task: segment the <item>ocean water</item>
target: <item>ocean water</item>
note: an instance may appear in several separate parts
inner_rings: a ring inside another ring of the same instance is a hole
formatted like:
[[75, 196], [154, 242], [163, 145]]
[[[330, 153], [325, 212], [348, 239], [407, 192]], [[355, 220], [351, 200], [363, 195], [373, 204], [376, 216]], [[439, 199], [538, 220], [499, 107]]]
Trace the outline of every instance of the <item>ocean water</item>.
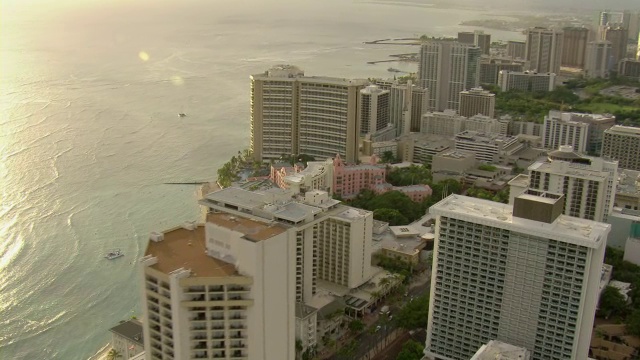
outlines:
[[[392, 3], [342, 0], [304, 1], [234, 1], [208, 0], [166, 1], [86, 0], [32, 1], [2, 0], [0, 26], [0, 359], [86, 359], [99, 356], [110, 338], [108, 329], [139, 311], [137, 259], [142, 255], [150, 231], [162, 230], [197, 218], [196, 187], [169, 185], [165, 182], [212, 180], [221, 164], [249, 144], [249, 76], [278, 63], [297, 64], [309, 74], [349, 77], [389, 77], [388, 66], [415, 72], [415, 65], [398, 62], [367, 66], [366, 61], [385, 59], [389, 54], [413, 51], [408, 47], [363, 45], [363, 41], [393, 37], [405, 37], [425, 33], [448, 37], [461, 30], [460, 21], [492, 15], [484, 12]], [[112, 262], [102, 257], [111, 248], [121, 248], [127, 255]], [[522, 39], [520, 34], [491, 31], [496, 39]], [[181, 111], [189, 116], [177, 118]]]

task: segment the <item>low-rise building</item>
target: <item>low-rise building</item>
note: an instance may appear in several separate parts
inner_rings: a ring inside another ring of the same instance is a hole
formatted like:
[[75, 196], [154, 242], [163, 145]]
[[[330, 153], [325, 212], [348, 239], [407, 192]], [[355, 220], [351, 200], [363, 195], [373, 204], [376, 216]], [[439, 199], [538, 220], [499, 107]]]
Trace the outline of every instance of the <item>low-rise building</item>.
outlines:
[[640, 210], [640, 171], [629, 170], [625, 169], [619, 169], [618, 185], [617, 186], [615, 195], [614, 206], [626, 209], [635, 210]]
[[463, 151], [475, 153], [477, 160], [490, 163], [500, 162], [502, 158], [511, 155], [524, 147], [523, 142], [516, 137], [503, 135], [470, 131], [465, 131], [455, 135], [455, 151]]
[[460, 181], [464, 175], [465, 172], [477, 166], [477, 161], [474, 153], [461, 151], [450, 150], [437, 154], [433, 158], [431, 169], [434, 182], [439, 182], [446, 179], [455, 179]]
[[640, 59], [636, 60], [632, 59], [624, 59], [619, 62], [618, 68], [618, 75], [621, 76], [634, 79], [640, 79]]
[[455, 144], [454, 140], [435, 135], [413, 134], [399, 138], [399, 154], [401, 157], [403, 162], [414, 163], [419, 163], [431, 165], [433, 156], [443, 151], [453, 148]]
[[502, 70], [498, 76], [498, 84], [503, 92], [504, 91], [517, 90], [530, 92], [545, 91], [553, 91], [555, 88], [556, 74], [552, 73], [540, 73], [532, 71], [527, 71], [521, 72]]
[[127, 321], [122, 321], [117, 325], [111, 328], [110, 331], [112, 335], [111, 345], [113, 350], [114, 350], [123, 357], [121, 358], [126, 360], [134, 358], [137, 355], [144, 352], [144, 347], [143, 326], [141, 322], [135, 319], [131, 319]]

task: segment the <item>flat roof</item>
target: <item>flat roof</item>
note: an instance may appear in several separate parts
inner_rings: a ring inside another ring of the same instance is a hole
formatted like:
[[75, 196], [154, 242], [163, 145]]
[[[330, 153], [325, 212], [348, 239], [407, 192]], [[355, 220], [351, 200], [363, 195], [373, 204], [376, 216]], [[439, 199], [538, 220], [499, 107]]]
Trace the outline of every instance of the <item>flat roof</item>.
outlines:
[[530, 180], [529, 176], [524, 174], [519, 174], [508, 182], [509, 185], [511, 185], [526, 188], [529, 186]]
[[459, 195], [450, 195], [430, 208], [430, 213], [476, 223], [505, 229], [534, 236], [541, 237], [592, 248], [598, 248], [603, 245], [611, 226], [608, 224], [562, 215], [550, 224], [513, 216], [513, 206], [496, 202]]
[[209, 213], [207, 216], [207, 221], [225, 228], [244, 234], [244, 238], [256, 242], [263, 241], [273, 237], [286, 231], [287, 229], [278, 224], [268, 224], [252, 220], [247, 218], [236, 216], [226, 213]]
[[529, 357], [529, 352], [525, 348], [516, 346], [496, 340], [490, 340], [487, 344], [482, 346], [471, 359], [472, 360], [527, 360]]
[[246, 190], [236, 187], [228, 187], [206, 195], [204, 199], [222, 202], [251, 209], [261, 206], [263, 203], [262, 196], [256, 196], [256, 193], [252, 191]]
[[132, 319], [127, 321], [123, 321], [119, 324], [111, 328], [110, 331], [135, 343], [142, 346], [144, 345], [143, 333], [143, 327], [141, 322], [134, 319]]
[[164, 240], [157, 242], [150, 240], [146, 248], [145, 256], [152, 256], [158, 259], [157, 263], [149, 267], [167, 274], [181, 268], [187, 269], [201, 277], [223, 277], [237, 274], [235, 266], [231, 264], [215, 258], [211, 257], [206, 254], [206, 246], [204, 225], [198, 225], [195, 230], [188, 230], [182, 227], [176, 228], [170, 231], [164, 232]]

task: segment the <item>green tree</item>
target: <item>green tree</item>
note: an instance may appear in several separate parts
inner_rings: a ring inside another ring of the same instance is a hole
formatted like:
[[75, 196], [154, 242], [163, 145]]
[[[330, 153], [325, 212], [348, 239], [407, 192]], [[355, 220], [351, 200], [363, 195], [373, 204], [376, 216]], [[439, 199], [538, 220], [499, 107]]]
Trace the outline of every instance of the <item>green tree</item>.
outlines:
[[112, 348], [107, 354], [107, 360], [115, 360], [123, 357], [123, 355], [115, 349]]
[[423, 344], [412, 339], [409, 339], [403, 346], [401, 350], [396, 359], [397, 360], [418, 360], [422, 359], [423, 355], [424, 346]]
[[383, 163], [392, 163], [396, 162], [396, 159], [392, 151], [385, 151], [380, 158], [380, 161]]
[[362, 321], [358, 319], [353, 319], [349, 324], [349, 330], [354, 334], [360, 333], [360, 332], [364, 330], [365, 326], [365, 325]]
[[611, 286], [607, 286], [602, 292], [600, 299], [598, 313], [606, 318], [613, 316], [624, 316], [627, 311], [627, 304], [625, 300], [623, 295], [619, 291], [619, 290]]
[[640, 336], [640, 309], [635, 309], [628, 318], [626, 324], [626, 328], [628, 333], [632, 335], [639, 336]]
[[374, 219], [381, 221], [388, 222], [392, 226], [404, 225], [409, 224], [409, 220], [401, 213], [398, 210], [385, 208], [377, 209], [373, 212]]
[[397, 324], [401, 327], [409, 330], [426, 327], [428, 320], [429, 298], [427, 294], [422, 296], [418, 297], [411, 301], [400, 310], [396, 317]]

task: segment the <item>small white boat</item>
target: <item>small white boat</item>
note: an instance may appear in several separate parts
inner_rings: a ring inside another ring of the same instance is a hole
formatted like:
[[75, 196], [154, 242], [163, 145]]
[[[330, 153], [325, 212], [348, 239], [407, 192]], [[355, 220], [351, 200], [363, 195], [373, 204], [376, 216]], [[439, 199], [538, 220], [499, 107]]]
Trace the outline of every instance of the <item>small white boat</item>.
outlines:
[[106, 259], [111, 260], [124, 256], [124, 253], [119, 249], [112, 249], [114, 250], [110, 250], [105, 256]]

